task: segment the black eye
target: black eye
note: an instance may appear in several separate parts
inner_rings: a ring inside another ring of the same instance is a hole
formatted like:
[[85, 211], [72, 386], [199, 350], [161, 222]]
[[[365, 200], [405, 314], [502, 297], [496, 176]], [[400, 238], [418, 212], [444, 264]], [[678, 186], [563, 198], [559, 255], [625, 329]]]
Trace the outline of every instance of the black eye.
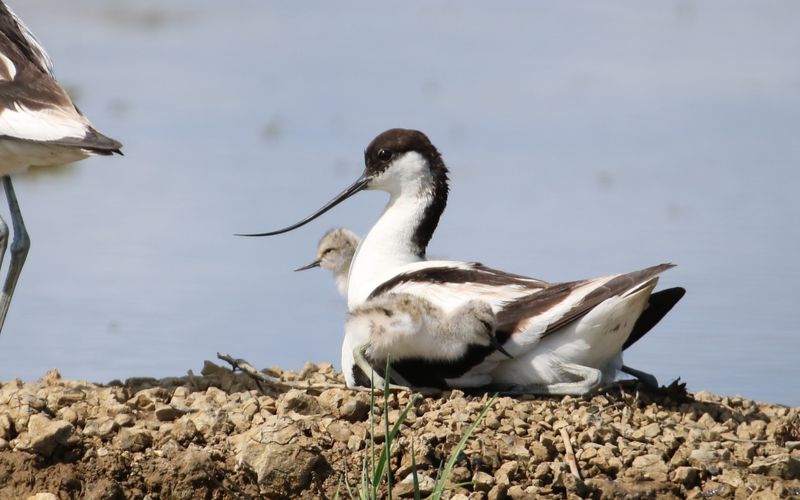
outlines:
[[385, 149], [380, 149], [377, 154], [378, 159], [383, 162], [389, 161], [392, 157], [393, 156], [393, 152], [389, 150]]

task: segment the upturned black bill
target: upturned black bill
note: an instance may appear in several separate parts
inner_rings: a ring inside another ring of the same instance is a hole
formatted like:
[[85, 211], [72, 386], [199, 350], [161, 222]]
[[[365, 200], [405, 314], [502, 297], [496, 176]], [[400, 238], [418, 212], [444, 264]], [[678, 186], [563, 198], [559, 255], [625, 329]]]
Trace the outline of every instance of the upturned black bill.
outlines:
[[312, 221], [353, 195], [366, 188], [370, 178], [363, 174], [359, 179], [329, 202], [311, 215], [300, 221], [285, 228], [269, 232], [249, 234], [237, 234], [237, 236], [257, 237], [266, 236], [270, 236], [288, 232], [300, 227]]

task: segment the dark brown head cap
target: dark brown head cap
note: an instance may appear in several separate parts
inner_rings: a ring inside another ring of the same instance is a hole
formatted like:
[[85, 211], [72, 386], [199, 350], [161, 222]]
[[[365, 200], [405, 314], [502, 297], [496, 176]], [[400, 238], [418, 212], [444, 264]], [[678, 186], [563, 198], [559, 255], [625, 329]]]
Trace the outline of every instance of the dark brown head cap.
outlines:
[[427, 160], [431, 168], [444, 168], [444, 174], [446, 170], [441, 159], [441, 155], [425, 134], [417, 130], [396, 128], [387, 130], [373, 139], [365, 151], [365, 164], [367, 173], [373, 175], [381, 173], [391, 164], [392, 160], [405, 153], [412, 151], [417, 152]]

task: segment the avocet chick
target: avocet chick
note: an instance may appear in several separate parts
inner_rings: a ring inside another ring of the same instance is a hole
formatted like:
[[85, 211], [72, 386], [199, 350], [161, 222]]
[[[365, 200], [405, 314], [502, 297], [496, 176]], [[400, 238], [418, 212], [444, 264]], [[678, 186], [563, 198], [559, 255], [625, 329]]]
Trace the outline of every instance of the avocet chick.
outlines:
[[[430, 354], [430, 363], [437, 359], [449, 363], [477, 345], [498, 350], [508, 356], [495, 337], [495, 316], [489, 305], [483, 301], [475, 300], [466, 303], [449, 315], [426, 299], [418, 296], [399, 293], [384, 296], [366, 303], [349, 314], [348, 326], [366, 339], [362, 345], [343, 346], [343, 358], [355, 358], [363, 374], [370, 374], [373, 365], [382, 372], [387, 358], [391, 356], [393, 367], [406, 365], [410, 371], [413, 361], [420, 357], [411, 355], [421, 348]], [[316, 260], [296, 271], [320, 267], [331, 271], [341, 294], [346, 298], [350, 264], [359, 242], [357, 235], [346, 228], [335, 228], [326, 233], [319, 242]], [[486, 375], [453, 382], [461, 386], [476, 386], [486, 383]], [[402, 385], [410, 385], [395, 369], [392, 377]], [[376, 373], [375, 384], [382, 384], [382, 377]], [[367, 386], [371, 383], [368, 377], [358, 382]], [[452, 368], [447, 374], [457, 373], [458, 369]], [[350, 376], [349, 385], [357, 385]], [[371, 322], [369, 326], [362, 326], [363, 321]], [[410, 378], [419, 379], [411, 373]], [[431, 385], [426, 378], [425, 385]], [[371, 335], [372, 329], [377, 334]], [[428, 349], [429, 344], [435, 348]]]
[[342, 352], [342, 366], [354, 366], [353, 371], [344, 374], [349, 386], [383, 384], [382, 376], [387, 359], [391, 360], [392, 380], [404, 386], [464, 387], [475, 387], [487, 384], [492, 380], [488, 373], [472, 373], [466, 378], [460, 377], [474, 366], [473, 356], [478, 353], [484, 354], [498, 349], [504, 351], [495, 337], [496, 319], [490, 304], [479, 300], [468, 301], [449, 314], [423, 297], [402, 293], [392, 293], [378, 296], [351, 310], [345, 325], [345, 341]]
[[337, 288], [342, 296], [347, 297], [348, 276], [352, 259], [359, 242], [358, 235], [345, 228], [336, 228], [329, 231], [323, 236], [318, 245], [316, 260], [295, 270], [299, 271], [319, 267], [331, 271], [334, 276]]

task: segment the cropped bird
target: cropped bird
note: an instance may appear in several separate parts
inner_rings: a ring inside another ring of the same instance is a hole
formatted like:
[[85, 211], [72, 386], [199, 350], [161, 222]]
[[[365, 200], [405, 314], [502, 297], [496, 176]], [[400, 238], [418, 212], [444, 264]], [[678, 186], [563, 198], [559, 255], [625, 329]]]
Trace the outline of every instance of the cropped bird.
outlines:
[[[4, 323], [13, 293], [28, 252], [30, 241], [21, 214], [10, 176], [33, 166], [56, 166], [82, 159], [92, 155], [109, 155], [120, 152], [121, 144], [99, 133], [73, 103], [66, 92], [55, 79], [50, 58], [36, 38], [19, 18], [0, 0], [0, 170], [12, 220], [14, 236], [10, 251], [10, 263], [0, 296], [0, 332]], [[0, 217], [0, 265], [7, 249], [9, 233], [8, 225]]]
[[[384, 211], [357, 248], [350, 268], [347, 298], [350, 311], [381, 295], [403, 293], [423, 297], [449, 314], [473, 299], [490, 303], [497, 319], [497, 338], [513, 360], [493, 349], [471, 356], [467, 355], [419, 373], [419, 385], [435, 387], [448, 386], [449, 381], [489, 375], [493, 383], [523, 390], [528, 386], [547, 387], [557, 394], [581, 394], [603, 382], [613, 380], [622, 366], [622, 351], [650, 330], [684, 296], [685, 290], [677, 287], [654, 292], [659, 274], [674, 265], [663, 264], [632, 272], [579, 281], [551, 283], [493, 269], [480, 264], [456, 261], [426, 261], [426, 249], [446, 205], [449, 190], [447, 168], [438, 150], [422, 132], [406, 129], [390, 129], [377, 136], [365, 150], [365, 171], [353, 184], [313, 214], [285, 229], [246, 236], [266, 236], [284, 233], [308, 223], [361, 190], [374, 189], [386, 191], [390, 197]], [[343, 359], [343, 371], [356, 380], [359, 368], [353, 359]], [[416, 360], [424, 361], [426, 352], [420, 347]], [[359, 345], [345, 337], [345, 344]]]

